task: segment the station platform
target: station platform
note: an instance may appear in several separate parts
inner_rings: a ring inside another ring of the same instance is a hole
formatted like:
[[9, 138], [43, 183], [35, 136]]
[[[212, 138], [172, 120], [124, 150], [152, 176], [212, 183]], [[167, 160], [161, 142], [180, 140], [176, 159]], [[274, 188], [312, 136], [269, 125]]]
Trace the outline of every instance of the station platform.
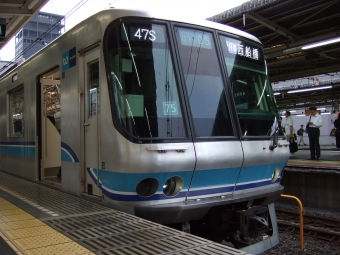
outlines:
[[104, 255], [117, 254], [188, 254], [239, 254], [250, 254], [245, 252], [158, 224], [124, 213], [91, 201], [64, 193], [56, 189], [37, 183], [24, 180], [0, 171], [0, 251], [8, 253], [0, 253], [9, 255], [16, 254], [38, 255], [59, 254], [65, 254], [69, 255], [76, 254], [82, 255], [97, 254]]
[[[321, 148], [321, 155], [320, 160], [309, 160], [310, 154], [309, 146], [299, 146], [299, 150], [291, 156], [286, 165], [281, 182], [284, 187], [284, 194], [294, 196], [299, 198], [303, 205], [310, 208], [327, 210], [335, 212], [340, 212], [340, 186], [338, 185], [340, 181], [340, 149], [335, 148], [335, 146], [327, 146], [323, 145]], [[295, 201], [291, 201], [286, 199], [279, 199], [279, 202], [295, 205]]]
[[310, 156], [309, 146], [299, 146], [299, 150], [297, 152], [290, 156], [289, 160], [286, 166], [287, 169], [292, 168], [308, 169], [331, 170], [340, 170], [340, 149], [336, 149], [334, 145], [321, 145], [321, 155], [320, 160], [309, 160]]

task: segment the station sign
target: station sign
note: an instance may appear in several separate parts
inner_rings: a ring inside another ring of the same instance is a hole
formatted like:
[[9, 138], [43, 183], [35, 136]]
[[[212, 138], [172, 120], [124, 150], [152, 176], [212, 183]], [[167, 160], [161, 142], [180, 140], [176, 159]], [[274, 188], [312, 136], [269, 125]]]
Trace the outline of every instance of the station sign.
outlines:
[[[307, 109], [306, 111], [305, 109], [305, 114], [306, 116], [310, 116], [311, 114], [309, 109]], [[319, 114], [321, 114], [321, 110], [317, 110], [315, 111]]]

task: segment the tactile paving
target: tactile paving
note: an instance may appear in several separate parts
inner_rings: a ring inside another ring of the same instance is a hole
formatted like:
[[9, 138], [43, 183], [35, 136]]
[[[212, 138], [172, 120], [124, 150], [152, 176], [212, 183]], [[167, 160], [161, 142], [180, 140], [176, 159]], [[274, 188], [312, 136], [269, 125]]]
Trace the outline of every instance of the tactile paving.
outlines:
[[88, 251], [87, 249], [73, 242], [74, 243], [67, 243], [50, 246], [42, 247], [34, 249], [27, 250], [26, 249], [25, 254], [30, 255], [45, 255], [49, 254], [58, 255], [92, 255], [93, 253]]
[[44, 225], [42, 226], [29, 228], [12, 230], [8, 230], [7, 229], [6, 234], [9, 238], [14, 239], [24, 238], [38, 236], [46, 235], [51, 228], [48, 226]]
[[18, 215], [13, 215], [3, 216], [2, 219], [4, 222], [19, 221], [23, 221], [36, 219], [34, 217], [28, 214], [16, 214]]
[[14, 244], [21, 247], [25, 250], [38, 248], [43, 247], [70, 242], [71, 240], [63, 236], [59, 236], [58, 234], [53, 234], [49, 234], [44, 236], [44, 238], [41, 238], [41, 236], [37, 236], [24, 238], [14, 240]]
[[0, 217], [5, 216], [16, 215], [20, 214], [24, 214], [26, 212], [20, 209], [16, 209], [2, 210], [4, 208], [0, 208]]
[[35, 227], [39, 226], [43, 226], [45, 224], [40, 221], [36, 219], [31, 219], [33, 220], [18, 221], [14, 221], [2, 223], [0, 226], [1, 229], [8, 230], [13, 230], [18, 229]]
[[[9, 239], [11, 244], [18, 249], [17, 254], [37, 254], [41, 255], [54, 254], [82, 254], [86, 255], [93, 254], [88, 250], [64, 235], [58, 232], [44, 223], [36, 219], [27, 213], [13, 205], [0, 197], [0, 206], [1, 210], [0, 221], [0, 231]], [[10, 212], [14, 212], [14, 215], [10, 215]], [[3, 208], [9, 209], [7, 211]]]

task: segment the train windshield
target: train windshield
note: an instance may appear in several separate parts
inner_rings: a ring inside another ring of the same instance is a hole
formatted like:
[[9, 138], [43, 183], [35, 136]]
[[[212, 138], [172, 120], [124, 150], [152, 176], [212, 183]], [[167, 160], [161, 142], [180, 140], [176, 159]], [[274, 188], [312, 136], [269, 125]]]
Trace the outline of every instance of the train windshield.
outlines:
[[244, 136], [268, 136], [272, 134], [272, 127], [277, 123], [275, 123], [277, 112], [275, 104], [275, 100], [266, 70], [265, 62], [263, 57], [262, 50], [258, 47], [243, 41], [230, 38], [224, 36], [220, 36], [220, 40], [224, 56], [225, 63], [228, 73], [236, 106], [239, 121], [243, 137]]
[[187, 137], [187, 133], [185, 129], [177, 87], [177, 82], [175, 77], [168, 36], [166, 27], [160, 24], [138, 23], [128, 22], [130, 23], [123, 23], [111, 29], [107, 42], [111, 85], [110, 86], [111, 100], [114, 99], [112, 110], [115, 111], [120, 126], [131, 135], [141, 138], [155, 138], [164, 137], [176, 138]]
[[222, 74], [212, 33], [196, 29], [192, 29], [177, 27], [175, 29], [180, 61], [182, 69], [193, 122], [195, 135], [198, 137], [234, 136], [233, 127], [230, 117]]

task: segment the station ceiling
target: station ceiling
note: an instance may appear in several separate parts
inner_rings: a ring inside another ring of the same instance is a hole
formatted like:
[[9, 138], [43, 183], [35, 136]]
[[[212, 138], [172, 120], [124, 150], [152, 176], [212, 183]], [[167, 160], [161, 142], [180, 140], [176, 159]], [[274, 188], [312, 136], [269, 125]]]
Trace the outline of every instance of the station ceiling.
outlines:
[[5, 19], [6, 21], [6, 34], [3, 40], [0, 39], [0, 51], [4, 45], [31, 19], [49, 0], [0, 0], [0, 18]]
[[303, 109], [307, 109], [312, 106], [316, 106], [318, 108], [325, 107], [329, 107], [339, 110], [340, 98], [340, 84], [339, 79], [333, 85], [330, 89], [328, 85], [314, 87], [309, 88], [311, 89], [317, 88], [319, 90], [313, 90], [295, 93], [291, 93], [291, 91], [297, 91], [304, 88], [297, 87], [293, 89], [286, 89], [278, 92], [281, 94], [276, 95], [277, 106], [279, 110]]
[[[305, 50], [301, 49], [304, 46], [318, 42], [335, 38], [340, 38], [340, 0], [253, 0], [214, 16], [208, 19], [216, 22], [229, 25], [247, 32], [259, 38], [263, 44], [264, 48], [264, 53], [268, 66], [268, 70], [271, 82], [276, 82], [283, 81], [305, 77], [312, 77], [317, 75], [338, 72], [340, 71], [340, 42], [326, 45]], [[283, 109], [290, 108], [294, 108], [294, 104], [304, 102], [307, 104], [320, 104], [325, 101], [340, 98], [340, 89], [335, 83], [332, 89], [290, 94], [284, 92], [277, 97], [278, 106]]]

